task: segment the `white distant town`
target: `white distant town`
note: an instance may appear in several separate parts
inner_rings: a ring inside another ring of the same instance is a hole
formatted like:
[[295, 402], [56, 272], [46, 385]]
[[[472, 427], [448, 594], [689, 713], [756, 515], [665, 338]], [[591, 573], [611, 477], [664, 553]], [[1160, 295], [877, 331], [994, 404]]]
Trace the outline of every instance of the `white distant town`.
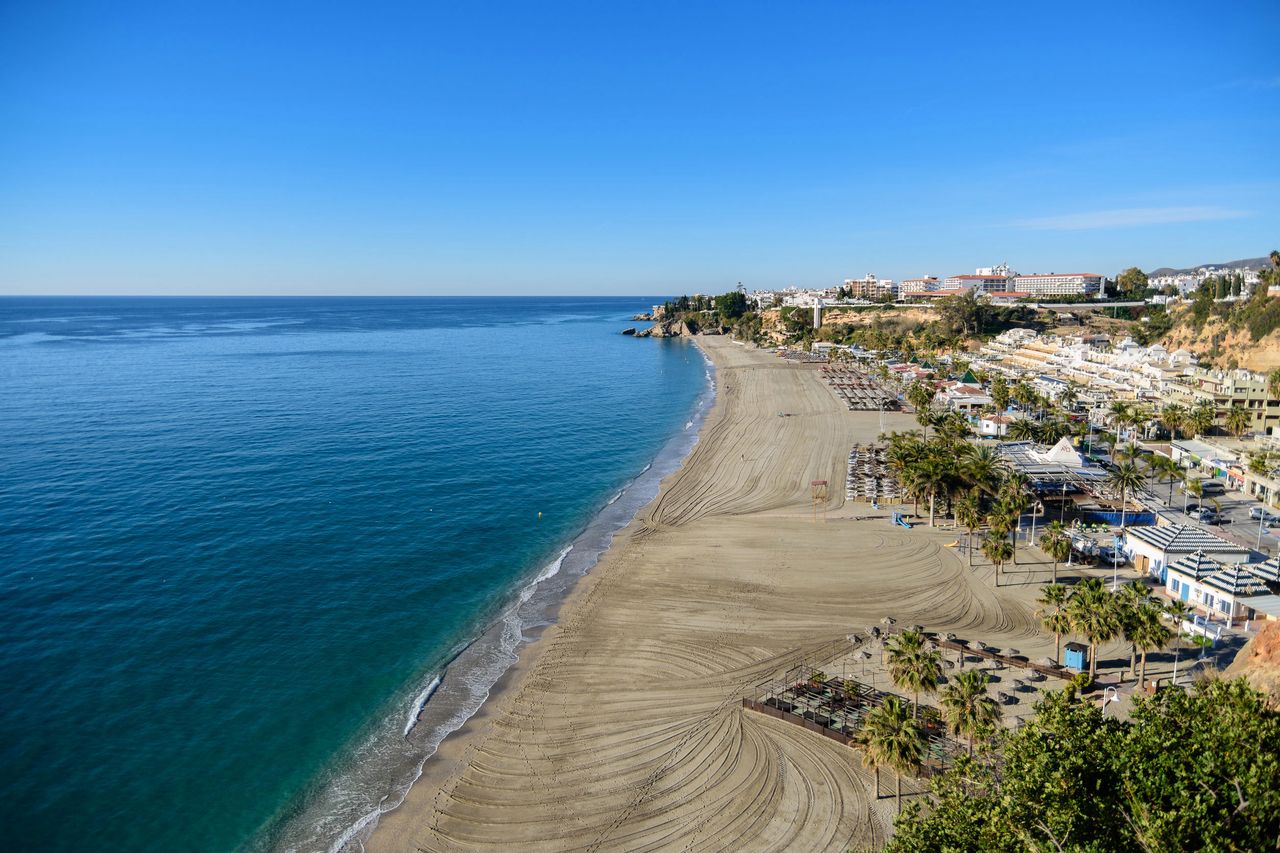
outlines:
[[[950, 275], [944, 279], [931, 275], [897, 281], [868, 273], [862, 277], [845, 279], [841, 285], [828, 288], [802, 288], [793, 286], [778, 290], [756, 290], [748, 296], [755, 305], [762, 308], [778, 305], [794, 307], [861, 305], [887, 301], [923, 302], [972, 293], [999, 303], [1009, 303], [1068, 298], [1107, 299], [1105, 275], [1091, 272], [1057, 272], [1022, 274], [1003, 263], [992, 267], [977, 268], [973, 274]], [[1157, 305], [1185, 297], [1209, 278], [1239, 274], [1246, 290], [1228, 297], [1232, 299], [1247, 298], [1260, 280], [1258, 269], [1206, 267], [1187, 273], [1149, 277], [1148, 285], [1158, 292], [1149, 299]]]

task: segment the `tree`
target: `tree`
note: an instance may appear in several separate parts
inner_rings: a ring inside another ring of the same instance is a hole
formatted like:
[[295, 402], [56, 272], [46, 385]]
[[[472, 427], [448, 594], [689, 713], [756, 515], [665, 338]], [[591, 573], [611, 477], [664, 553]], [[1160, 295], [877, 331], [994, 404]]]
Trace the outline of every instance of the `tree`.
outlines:
[[[1185, 495], [1190, 496], [1194, 496], [1199, 501], [1203, 495], [1203, 488], [1201, 479], [1189, 479], [1186, 484], [1185, 489]], [[1184, 512], [1188, 503], [1184, 497]]]
[[1159, 415], [1159, 420], [1170, 433], [1171, 438], [1178, 439], [1188, 420], [1188, 412], [1186, 408], [1176, 403], [1171, 403], [1162, 408]]
[[983, 523], [983, 515], [981, 509], [981, 498], [977, 489], [973, 488], [963, 494], [954, 506], [956, 521], [968, 528], [968, 563], [971, 568], [973, 564], [974, 538], [975, 530]]
[[1068, 558], [1071, 552], [1071, 540], [1061, 522], [1055, 521], [1050, 523], [1040, 540], [1040, 548], [1053, 559], [1052, 584], [1056, 585], [1058, 581], [1057, 576], [1058, 565], [1061, 560]]
[[970, 484], [988, 495], [996, 495], [1001, 479], [1001, 461], [998, 453], [990, 446], [966, 443], [961, 458], [961, 473]]
[[1125, 525], [1125, 516], [1127, 496], [1132, 494], [1142, 486], [1144, 477], [1136, 465], [1131, 461], [1124, 461], [1114, 467], [1105, 480], [1106, 485], [1111, 489], [1118, 492], [1121, 509], [1121, 531], [1123, 532]]
[[1027, 441], [1034, 440], [1037, 436], [1036, 424], [1028, 418], [1024, 417], [1018, 417], [1009, 424], [1007, 432], [1007, 437], [1012, 440], [1017, 441]]
[[1014, 548], [1012, 542], [1006, 538], [1008, 522], [997, 516], [989, 516], [988, 520], [991, 527], [991, 534], [985, 540], [982, 547], [984, 555], [996, 566], [995, 581], [995, 586], [1000, 586], [1000, 574], [1003, 563], [1012, 557]]
[[1251, 421], [1251, 416], [1248, 410], [1237, 405], [1230, 407], [1225, 418], [1225, 424], [1229, 432], [1238, 438], [1248, 429]]
[[1201, 399], [1191, 408], [1188, 420], [1194, 435], [1203, 435], [1208, 433], [1214, 426], [1217, 414], [1217, 408], [1213, 401], [1208, 399]]
[[913, 691], [914, 697], [913, 718], [919, 718], [919, 696], [921, 692], [932, 693], [936, 688], [942, 676], [941, 657], [938, 651], [926, 648], [923, 636], [916, 631], [903, 631], [886, 644], [888, 670], [891, 678], [899, 688]]
[[1157, 603], [1148, 600], [1142, 603], [1135, 614], [1133, 628], [1131, 635], [1133, 640], [1140, 652], [1139, 682], [1145, 685], [1145, 670], [1148, 652], [1163, 649], [1173, 639], [1174, 633], [1164, 624], [1163, 617], [1164, 610]]
[[1055, 583], [1042, 588], [1037, 614], [1044, 628], [1055, 635], [1055, 661], [1061, 661], [1061, 637], [1072, 630], [1072, 621], [1067, 607], [1068, 595], [1065, 586]]
[[747, 312], [748, 308], [746, 295], [741, 291], [735, 290], [715, 298], [715, 307], [723, 321], [728, 322], [737, 319]]
[[1130, 267], [1119, 273], [1115, 279], [1119, 296], [1124, 299], [1135, 299], [1142, 298], [1148, 288], [1148, 277], [1142, 270], [1136, 267]]
[[1266, 378], [1268, 395], [1269, 399], [1276, 400], [1280, 399], [1280, 367], [1272, 370], [1268, 373]]
[[1280, 763], [1271, 744], [1280, 743], [1280, 713], [1267, 707], [1263, 697], [1241, 680], [1217, 680], [1193, 691], [1169, 690], [1149, 698], [1137, 694], [1128, 722], [1104, 716], [1095, 703], [1078, 702], [1059, 692], [1044, 699], [1024, 726], [1001, 737], [1001, 761], [976, 761], [960, 756], [951, 770], [933, 777], [928, 809], [913, 803], [897, 821], [885, 853], [1072, 851], [1113, 851], [1117, 853], [1194, 850], [1237, 851], [1274, 849], [1280, 829]]
[[1089, 678], [1091, 682], [1096, 678], [1097, 648], [1100, 643], [1113, 639], [1119, 633], [1120, 627], [1115, 599], [1106, 589], [1103, 581], [1097, 578], [1089, 578], [1080, 583], [1068, 601], [1068, 608], [1073, 632], [1085, 638], [1090, 646]]
[[[1001, 486], [996, 507], [993, 510], [1007, 519], [1008, 525], [1007, 532], [1015, 536], [1022, 513], [1031, 504], [1030, 482], [1028, 478], [1019, 472], [1011, 472], [1005, 478]], [[1012, 561], [1016, 566], [1016, 540], [1012, 541]]]
[[917, 420], [925, 430], [926, 438], [929, 421], [930, 408], [935, 395], [935, 390], [933, 386], [916, 380], [908, 388], [905, 396], [915, 411]]
[[901, 813], [901, 781], [904, 774], [913, 772], [922, 764], [925, 748], [925, 738], [918, 724], [911, 716], [902, 700], [896, 696], [885, 696], [882, 704], [865, 715], [858, 739], [864, 749], [864, 762], [877, 772], [880, 766], [887, 766], [895, 770], [897, 807]]
[[1008, 409], [1010, 398], [1010, 392], [1007, 381], [1002, 375], [998, 374], [991, 379], [989, 392], [993, 402], [998, 411], [1002, 413]]
[[994, 731], [1001, 718], [1000, 706], [987, 694], [988, 675], [985, 671], [972, 669], [956, 675], [940, 694], [944, 718], [954, 736], [965, 736], [968, 740], [968, 754], [972, 756], [976, 737], [988, 731]]
[[1070, 412], [1079, 398], [1079, 384], [1072, 380], [1068, 380], [1066, 384], [1063, 388], [1059, 396], [1059, 401], [1062, 407], [1065, 411]]
[[1109, 413], [1116, 428], [1115, 435], [1115, 442], [1117, 445], [1121, 443], [1121, 427], [1127, 423], [1130, 412], [1130, 408], [1129, 404], [1121, 400], [1116, 400], [1111, 403], [1109, 409]]

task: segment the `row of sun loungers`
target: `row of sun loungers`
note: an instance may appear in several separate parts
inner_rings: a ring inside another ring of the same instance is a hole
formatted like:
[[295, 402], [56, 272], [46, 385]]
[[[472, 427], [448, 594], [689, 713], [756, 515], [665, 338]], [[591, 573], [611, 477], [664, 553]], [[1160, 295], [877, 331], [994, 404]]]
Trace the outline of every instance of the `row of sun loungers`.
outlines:
[[886, 461], [886, 449], [885, 445], [859, 444], [853, 447], [849, 455], [846, 485], [846, 498], [850, 500], [864, 500], [875, 503], [899, 503], [903, 497], [903, 490]]
[[776, 354], [780, 357], [787, 360], [802, 363], [827, 363], [829, 358], [825, 355], [812, 353], [800, 350], [779, 349]]
[[823, 377], [834, 391], [846, 404], [850, 411], [874, 411], [883, 408], [889, 411], [899, 410], [900, 405], [896, 394], [887, 388], [878, 378], [855, 367], [830, 364], [823, 368]]

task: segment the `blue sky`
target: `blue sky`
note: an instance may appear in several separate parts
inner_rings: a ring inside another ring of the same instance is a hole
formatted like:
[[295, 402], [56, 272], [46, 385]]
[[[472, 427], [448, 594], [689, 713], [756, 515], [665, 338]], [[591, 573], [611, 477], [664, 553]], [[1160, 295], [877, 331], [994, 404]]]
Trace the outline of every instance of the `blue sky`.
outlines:
[[149, 4], [9, 1], [0, 17], [0, 293], [656, 293], [836, 283], [846, 276], [952, 274], [1006, 260], [1021, 271], [1115, 271], [1259, 256], [1280, 244], [1280, 2], [1229, 3], [718, 3], [670, 2]]

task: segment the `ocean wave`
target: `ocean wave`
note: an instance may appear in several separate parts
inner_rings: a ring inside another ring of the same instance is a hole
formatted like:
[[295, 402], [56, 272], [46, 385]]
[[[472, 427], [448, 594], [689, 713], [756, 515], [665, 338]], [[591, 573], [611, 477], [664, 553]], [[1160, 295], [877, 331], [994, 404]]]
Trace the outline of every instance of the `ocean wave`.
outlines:
[[418, 721], [425, 706], [441, 683], [442, 679], [441, 675], [436, 675], [418, 696], [413, 705], [408, 716], [404, 730], [404, 736], [408, 735]]
[[527, 602], [537, 589], [538, 585], [556, 575], [560, 570], [566, 557], [574, 549], [571, 543], [561, 551], [556, 559], [543, 568], [533, 580], [520, 592], [520, 604]]

